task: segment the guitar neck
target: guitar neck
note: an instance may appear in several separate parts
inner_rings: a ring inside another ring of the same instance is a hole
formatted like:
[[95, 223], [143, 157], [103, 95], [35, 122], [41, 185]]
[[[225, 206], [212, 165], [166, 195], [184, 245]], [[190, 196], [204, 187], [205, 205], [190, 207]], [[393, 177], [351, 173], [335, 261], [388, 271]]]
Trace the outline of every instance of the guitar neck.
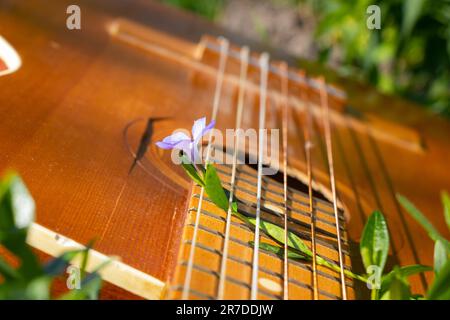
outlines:
[[[168, 298], [177, 299], [182, 298], [184, 292], [189, 299], [216, 299], [220, 280], [220, 269], [225, 239], [226, 212], [217, 207], [207, 196], [199, 203], [201, 188], [194, 185], [191, 196], [175, 275], [171, 284], [168, 288]], [[224, 299], [250, 299], [254, 228], [233, 216], [229, 236], [229, 249], [225, 279]], [[336, 230], [334, 225], [333, 206], [324, 196], [318, 193], [314, 197], [314, 214], [316, 218], [316, 241], [317, 255], [337, 265], [338, 257]], [[261, 250], [259, 268], [258, 299], [283, 299], [283, 262], [282, 253], [278, 255], [272, 252]], [[311, 217], [308, 205], [309, 198], [306, 185], [297, 179], [295, 186], [289, 189], [289, 229], [299, 234], [306, 244], [311, 248]], [[313, 299], [313, 270], [311, 262], [289, 259], [289, 299]], [[248, 166], [240, 166], [235, 183], [236, 196], [240, 201], [239, 210], [246, 215], [255, 216], [256, 190], [256, 171]], [[283, 186], [273, 177], [265, 177], [264, 182], [264, 196], [262, 202], [263, 210], [262, 219], [281, 225], [283, 220]], [[338, 272], [322, 266], [317, 266], [319, 299], [340, 299], [341, 292]], [[345, 265], [350, 270], [349, 246], [345, 230], [345, 224], [342, 209], [340, 215], [345, 257]], [[216, 168], [225, 187], [230, 189], [231, 166], [221, 165]], [[347, 278], [347, 291], [350, 298], [354, 297], [353, 281]], [[281, 248], [279, 244], [262, 234], [260, 241]], [[186, 269], [192, 268], [191, 278], [187, 278]], [[190, 253], [194, 245], [194, 255], [190, 259]], [[197, 223], [197, 215], [200, 215]]]

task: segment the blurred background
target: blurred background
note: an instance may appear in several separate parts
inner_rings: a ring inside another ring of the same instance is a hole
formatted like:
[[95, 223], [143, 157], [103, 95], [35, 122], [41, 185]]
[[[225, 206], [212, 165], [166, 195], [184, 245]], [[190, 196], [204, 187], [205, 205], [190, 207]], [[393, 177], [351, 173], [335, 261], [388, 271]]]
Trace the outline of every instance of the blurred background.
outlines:
[[[383, 93], [402, 96], [450, 119], [450, 0], [271, 0], [158, 0], [164, 3], [188, 10], [215, 22], [243, 36], [263, 43], [270, 47], [279, 48], [296, 57], [318, 61], [322, 64], [334, 69], [339, 75], [352, 78], [372, 84]], [[376, 4], [381, 8], [381, 30], [369, 30], [365, 24], [368, 16], [366, 12], [367, 6]]]

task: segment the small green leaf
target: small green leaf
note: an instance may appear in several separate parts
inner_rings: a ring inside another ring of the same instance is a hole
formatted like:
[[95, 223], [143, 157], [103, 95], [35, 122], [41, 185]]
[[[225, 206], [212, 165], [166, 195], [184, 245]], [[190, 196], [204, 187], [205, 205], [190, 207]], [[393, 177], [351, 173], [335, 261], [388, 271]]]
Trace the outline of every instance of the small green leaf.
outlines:
[[380, 274], [384, 268], [387, 259], [389, 248], [389, 235], [386, 222], [383, 215], [380, 211], [375, 211], [369, 218], [364, 228], [360, 244], [360, 251], [363, 262], [367, 272], [370, 266], [378, 266], [381, 270]]
[[94, 242], [95, 241], [90, 241], [86, 247], [82, 250], [82, 261], [80, 267], [80, 272], [81, 270], [80, 276], [81, 274], [81, 279], [84, 279], [86, 272], [87, 263], [88, 263], [89, 252], [93, 246]]
[[228, 198], [223, 188], [219, 177], [215, 168], [212, 164], [207, 164], [205, 176], [205, 190], [208, 196], [214, 204], [215, 204], [220, 208], [227, 212], [229, 206]]
[[[102, 284], [102, 280], [99, 271], [113, 261], [109, 259], [103, 262], [94, 269], [93, 271], [82, 278], [81, 287], [80, 289], [73, 289], [59, 298], [61, 300], [86, 300], [84, 299], [94, 300], [98, 299], [99, 294]], [[91, 247], [87, 246], [86, 248], [82, 250], [84, 254], [82, 265], [87, 265], [88, 253]]]
[[[260, 249], [270, 252], [277, 255], [281, 257], [284, 257], [284, 248], [266, 243], [262, 242], [261, 244], [260, 242]], [[309, 257], [296, 252], [291, 251], [293, 250], [288, 250], [288, 258], [291, 259], [295, 259], [311, 261], [311, 258]], [[253, 246], [254, 242], [252, 241], [248, 243]]]
[[[284, 248], [266, 243], [260, 243], [260, 249], [276, 254], [281, 257], [284, 257]], [[312, 261], [312, 256], [305, 255], [300, 252], [295, 251], [295, 249], [289, 248], [288, 251], [288, 258], [293, 259], [305, 261]], [[338, 265], [329, 262], [320, 256], [316, 255], [316, 260], [317, 264], [325, 267], [336, 272], [340, 272], [340, 268]], [[348, 270], [344, 270], [345, 275], [351, 278], [356, 279], [365, 283], [367, 283], [367, 278], [354, 273]], [[250, 242], [251, 245], [254, 245], [254, 242]]]
[[449, 260], [449, 256], [450, 254], [447, 249], [445, 245], [441, 240], [437, 240], [435, 243], [434, 252], [434, 269], [436, 274], [438, 274], [444, 266], [447, 261]]
[[449, 230], [450, 230], [450, 197], [446, 191], [444, 191], [441, 193], [441, 197], [444, 209], [444, 214], [445, 220]]
[[61, 300], [86, 300], [84, 299], [94, 300], [98, 299], [98, 297], [102, 284], [102, 280], [98, 273], [94, 272], [86, 276], [83, 280], [81, 284], [81, 289], [73, 289], [59, 298]]
[[385, 291], [380, 300], [410, 300], [412, 295], [411, 294], [409, 283], [406, 279], [401, 273], [397, 272], [398, 270], [394, 269], [392, 278], [389, 284], [389, 288]]
[[238, 211], [238, 206], [237, 201], [233, 201], [231, 205], [232, 207], [232, 212], [236, 212], [235, 213]]
[[34, 201], [23, 182], [17, 174], [13, 173], [8, 173], [3, 179], [0, 184], [0, 241], [8, 236], [4, 233], [17, 233], [17, 230], [22, 230], [28, 228], [30, 224], [34, 221], [35, 206]]
[[4, 277], [5, 280], [20, 279], [20, 274], [13, 268], [0, 256], [0, 275]]
[[432, 285], [427, 294], [427, 298], [431, 300], [450, 300], [450, 259], [445, 264], [440, 270], [440, 271], [436, 276], [434, 280]]
[[75, 257], [77, 255], [83, 251], [83, 249], [79, 249], [81, 250], [74, 250], [68, 251], [62, 254], [58, 257], [54, 259], [53, 259], [46, 264], [44, 268], [44, 273], [50, 276], [57, 276], [62, 274], [66, 271], [67, 267], [70, 263]]
[[424, 215], [421, 211], [416, 208], [407, 198], [401, 195], [397, 194], [397, 198], [399, 202], [406, 210], [426, 231], [431, 239], [435, 241], [440, 240], [446, 247], [450, 252], [450, 243], [444, 238]]
[[27, 280], [31, 280], [35, 277], [42, 275], [42, 269], [34, 253], [26, 242], [27, 233], [29, 225], [33, 222], [35, 206], [34, 202], [26, 187], [18, 175], [14, 173], [10, 173], [5, 176], [0, 183], [0, 243], [12, 253], [16, 256], [20, 258], [21, 262], [20, 266], [16, 271]]
[[[285, 240], [284, 228], [282, 228], [276, 225], [271, 223], [264, 220], [260, 220], [260, 229], [275, 240], [280, 243], [284, 244]], [[288, 231], [288, 246], [299, 251], [305, 255], [312, 256], [312, 252], [308, 247], [294, 232]], [[256, 219], [252, 217], [248, 217], [248, 222], [255, 226], [256, 226]]]
[[421, 14], [423, 13], [423, 7], [426, 0], [408, 0], [403, 2], [403, 9], [404, 15], [403, 13], [402, 30], [402, 34], [405, 38], [409, 36]]
[[381, 282], [380, 294], [382, 295], [388, 290], [391, 285], [391, 283], [397, 274], [402, 277], [405, 278], [420, 273], [433, 270], [433, 268], [429, 266], [421, 265], [408, 265], [410, 266], [398, 267], [397, 267], [392, 271], [382, 277]]
[[433, 270], [433, 268], [432, 267], [418, 264], [414, 265], [412, 265], [401, 267], [398, 268], [397, 271], [401, 276], [406, 277], [412, 276], [412, 275], [424, 272]]
[[195, 182], [199, 185], [203, 187], [205, 186], [205, 184], [203, 180], [198, 173], [195, 167], [185, 155], [180, 155], [182, 168], [183, 168], [188, 176]]
[[29, 282], [26, 288], [25, 293], [26, 299], [31, 300], [49, 300], [50, 298], [50, 291], [51, 293], [50, 287], [52, 282], [52, 278], [44, 275], [45, 276], [38, 277]]
[[397, 194], [397, 199], [399, 202], [414, 219], [426, 230], [432, 240], [436, 241], [443, 237], [439, 234], [439, 233], [429, 221], [423, 214], [420, 210], [419, 210], [405, 197], [401, 195]]

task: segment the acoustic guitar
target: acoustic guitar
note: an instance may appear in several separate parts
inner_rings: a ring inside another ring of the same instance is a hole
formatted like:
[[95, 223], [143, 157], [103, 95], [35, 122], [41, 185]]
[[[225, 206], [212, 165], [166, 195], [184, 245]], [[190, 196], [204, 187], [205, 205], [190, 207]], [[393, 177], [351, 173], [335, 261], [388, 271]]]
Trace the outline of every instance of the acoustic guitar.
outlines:
[[[28, 241], [44, 259], [95, 240], [95, 250], [90, 253], [88, 270], [112, 256], [117, 258], [101, 272], [106, 283], [100, 297], [107, 299], [342, 299], [368, 298], [366, 285], [348, 277], [343, 269], [363, 272], [358, 245], [366, 219], [376, 208], [385, 214], [391, 236], [391, 248], [387, 265], [432, 264], [433, 244], [425, 232], [397, 203], [396, 193], [406, 196], [421, 209], [442, 234], [448, 236], [439, 199], [440, 190], [450, 189], [449, 149], [450, 123], [404, 100], [379, 94], [370, 87], [337, 77], [333, 72], [305, 62], [299, 63], [279, 50], [268, 50], [200, 19], [147, 0], [76, 1], [81, 10], [81, 29], [68, 29], [66, 25], [68, 0], [2, 0], [0, 6], [0, 169], [13, 168], [20, 173], [37, 203], [37, 221], [31, 228]], [[252, 228], [215, 205], [201, 187], [192, 182], [179, 165], [173, 163], [170, 152], [158, 148], [155, 143], [178, 129], [190, 129], [194, 121], [203, 117], [215, 121], [215, 128], [225, 136], [230, 129], [269, 134], [258, 136], [256, 143], [221, 143], [220, 139], [203, 139], [211, 160], [224, 156], [232, 160], [214, 164], [223, 186], [239, 200], [239, 210], [250, 216], [269, 221], [298, 235], [315, 254], [341, 267], [340, 271], [333, 271], [312, 261], [302, 261], [261, 249], [257, 244], [274, 242], [256, 228]], [[412, 290], [423, 293], [432, 278], [431, 274], [411, 277]], [[236, 162], [238, 154], [255, 161]], [[63, 282], [54, 290], [65, 290]]]

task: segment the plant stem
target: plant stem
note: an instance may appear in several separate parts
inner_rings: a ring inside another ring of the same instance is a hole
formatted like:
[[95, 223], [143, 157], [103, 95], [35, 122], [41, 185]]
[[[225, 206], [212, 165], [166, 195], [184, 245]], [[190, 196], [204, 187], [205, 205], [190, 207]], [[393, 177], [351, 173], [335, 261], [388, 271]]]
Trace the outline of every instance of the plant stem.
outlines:
[[[328, 268], [334, 271], [339, 272], [341, 270], [339, 266], [333, 263], [328, 262], [328, 261], [321, 257], [317, 255], [316, 256], [316, 260], [317, 264]], [[358, 280], [367, 283], [368, 279], [365, 277], [354, 273], [349, 270], [344, 270], [344, 274], [350, 278]], [[251, 226], [254, 226], [246, 216], [236, 211], [232, 211], [233, 214], [242, 221], [247, 224]], [[310, 259], [312, 260], [314, 258], [311, 251], [308, 251], [310, 250], [304, 252], [297, 250], [289, 248], [289, 250], [293, 252], [298, 251], [300, 254], [305, 255]], [[259, 228], [263, 231], [265, 230], [261, 227]]]
[[374, 289], [371, 290], [371, 300], [378, 300], [378, 292], [379, 290], [374, 288]]

